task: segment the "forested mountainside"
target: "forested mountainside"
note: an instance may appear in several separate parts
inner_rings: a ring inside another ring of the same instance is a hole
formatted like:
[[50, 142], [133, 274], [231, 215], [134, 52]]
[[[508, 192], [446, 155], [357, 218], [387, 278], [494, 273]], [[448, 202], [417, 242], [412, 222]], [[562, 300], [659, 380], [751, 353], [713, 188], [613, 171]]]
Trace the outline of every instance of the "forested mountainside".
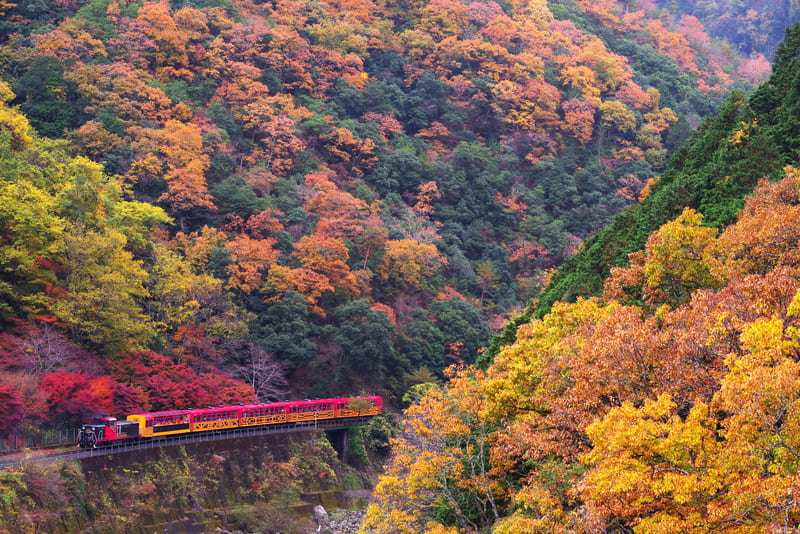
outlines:
[[709, 35], [727, 40], [733, 48], [746, 55], [762, 54], [771, 60], [778, 45], [783, 39], [786, 27], [800, 18], [800, 4], [795, 0], [656, 0], [650, 3], [653, 8], [665, 9], [675, 16], [690, 16], [698, 19]]
[[[654, 0], [619, 2], [612, 0], [600, 0], [591, 4], [587, 3], [582, 6], [596, 17], [605, 17], [609, 20], [620, 13], [623, 19], [630, 21], [641, 17], [641, 11], [653, 17], [677, 22], [683, 28], [682, 32], [699, 45], [704, 42], [709, 45], [709, 40], [722, 40], [737, 53], [757, 61], [772, 60], [777, 46], [783, 40], [785, 29], [800, 19], [800, 4], [795, 0]], [[548, 2], [554, 14], [569, 12], [580, 28], [581, 15], [573, 8], [574, 2]]]
[[[416, 401], [406, 412], [403, 433], [393, 441], [393, 455], [378, 486], [362, 532], [435, 533], [478, 532], [513, 533], [732, 533], [791, 532], [800, 528], [797, 473], [800, 466], [800, 190], [798, 109], [800, 85], [800, 25], [794, 26], [778, 50], [773, 76], [748, 99], [735, 94], [715, 118], [709, 119], [677, 153], [645, 201], [624, 214], [580, 255], [585, 265], [611, 265], [599, 295], [551, 305], [540, 318], [520, 322], [514, 341], [495, 345], [496, 354], [480, 367], [452, 367], [449, 382], [414, 386]], [[644, 239], [640, 250], [627, 239], [639, 239], [658, 218], [667, 219]], [[633, 251], [624, 267], [613, 262], [626, 248]], [[743, 198], [756, 179], [756, 190]]]
[[607, 227], [587, 241], [584, 248], [564, 264], [541, 295], [536, 311], [541, 317], [555, 301], [599, 294], [612, 267], [628, 266], [628, 255], [643, 249], [648, 236], [666, 221], [676, 216], [687, 206], [703, 212], [706, 225], [722, 228], [734, 221], [736, 215], [744, 204], [744, 198], [761, 177], [777, 178], [786, 164], [796, 165], [800, 157], [800, 118], [797, 101], [800, 91], [800, 64], [796, 56], [800, 47], [800, 31], [796, 25], [786, 33], [786, 41], [777, 50], [773, 76], [748, 98], [741, 94], [734, 94], [715, 117], [708, 119], [685, 145], [674, 154], [667, 169], [653, 186], [648, 197], [619, 216]]
[[537, 294], [548, 273], [619, 212], [652, 189], [669, 155], [735, 89], [749, 90], [768, 74], [769, 65], [708, 36], [697, 20], [675, 17], [645, 1], [595, 3], [589, 0], [510, 2], [323, 0], [197, 0], [193, 1], [35, 0], [0, 4], [0, 166], [0, 359], [6, 428], [74, 420], [101, 410], [117, 414], [136, 409], [178, 408], [260, 398], [374, 391], [396, 399], [411, 385], [438, 375], [450, 362], [472, 362], [497, 326]]

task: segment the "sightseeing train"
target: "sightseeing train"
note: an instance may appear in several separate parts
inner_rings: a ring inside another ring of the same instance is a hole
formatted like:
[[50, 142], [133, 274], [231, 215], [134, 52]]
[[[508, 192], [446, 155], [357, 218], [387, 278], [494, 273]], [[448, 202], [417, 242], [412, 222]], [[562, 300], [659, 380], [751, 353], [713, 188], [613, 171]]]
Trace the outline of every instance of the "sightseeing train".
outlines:
[[83, 424], [78, 431], [78, 447], [89, 448], [115, 444], [123, 440], [148, 438], [187, 433], [219, 431], [242, 427], [252, 427], [282, 424], [302, 423], [377, 415], [382, 411], [382, 398], [378, 396], [353, 397], [279, 402], [275, 403], [155, 412], [130, 415], [123, 421], [110, 417], [97, 418], [91, 423]]

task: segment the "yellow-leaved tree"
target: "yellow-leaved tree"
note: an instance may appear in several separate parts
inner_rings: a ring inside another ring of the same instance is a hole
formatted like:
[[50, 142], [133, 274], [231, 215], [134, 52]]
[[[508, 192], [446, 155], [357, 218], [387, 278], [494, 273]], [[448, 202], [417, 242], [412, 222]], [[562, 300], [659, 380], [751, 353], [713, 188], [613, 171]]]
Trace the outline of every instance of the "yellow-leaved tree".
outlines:
[[450, 369], [448, 373], [451, 378], [448, 388], [431, 387], [419, 402], [407, 410], [402, 435], [392, 441], [393, 456], [375, 489], [375, 501], [369, 507], [361, 529], [362, 533], [453, 534], [460, 532], [474, 532], [499, 518], [497, 500], [503, 493], [502, 487], [489, 473], [489, 428], [480, 415], [484, 405], [484, 396], [480, 386], [484, 376], [479, 371]]
[[698, 402], [686, 413], [682, 413], [667, 394], [638, 408], [628, 402], [589, 427], [587, 433], [595, 446], [583, 459], [591, 467], [582, 492], [592, 514], [607, 521], [612, 517], [630, 524], [637, 533], [663, 533], [768, 532], [791, 531], [800, 521], [797, 496], [800, 461], [800, 364], [797, 360], [800, 345], [796, 326], [800, 304], [800, 293], [793, 301], [786, 321], [777, 318], [756, 320], [742, 335], [743, 353], [730, 355], [725, 362], [729, 371], [710, 403]]

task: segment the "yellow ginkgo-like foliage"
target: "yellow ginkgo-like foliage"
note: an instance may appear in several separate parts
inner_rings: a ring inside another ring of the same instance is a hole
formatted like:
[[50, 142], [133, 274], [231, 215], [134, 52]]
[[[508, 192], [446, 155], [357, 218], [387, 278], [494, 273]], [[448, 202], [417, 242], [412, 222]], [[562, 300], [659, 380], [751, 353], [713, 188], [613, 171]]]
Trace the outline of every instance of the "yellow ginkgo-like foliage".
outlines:
[[[28, 121], [21, 113], [5, 104], [0, 105], [0, 136], [7, 137], [9, 140], [11, 148], [15, 150], [21, 150], [28, 146], [31, 141], [30, 130], [30, 125]], [[0, 81], [0, 101], [5, 103], [13, 100], [16, 96], [7, 83]]]

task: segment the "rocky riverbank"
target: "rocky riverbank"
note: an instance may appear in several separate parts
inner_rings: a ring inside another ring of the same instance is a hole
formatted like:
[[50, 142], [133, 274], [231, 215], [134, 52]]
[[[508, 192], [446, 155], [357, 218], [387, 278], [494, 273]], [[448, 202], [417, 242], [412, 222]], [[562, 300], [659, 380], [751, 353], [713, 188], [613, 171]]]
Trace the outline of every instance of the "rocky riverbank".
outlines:
[[[357, 511], [347, 510], [338, 510], [330, 513], [325, 512], [324, 516], [318, 513], [316, 514], [317, 522], [317, 526], [308, 531], [308, 534], [356, 534], [363, 520], [365, 512], [362, 510]], [[232, 531], [218, 528], [215, 534], [263, 534], [261, 533], [248, 533], [237, 530]]]
[[341, 510], [330, 513], [326, 522], [320, 522], [319, 534], [355, 534], [358, 530], [363, 520], [365, 512], [362, 510], [357, 511], [347, 510]]

